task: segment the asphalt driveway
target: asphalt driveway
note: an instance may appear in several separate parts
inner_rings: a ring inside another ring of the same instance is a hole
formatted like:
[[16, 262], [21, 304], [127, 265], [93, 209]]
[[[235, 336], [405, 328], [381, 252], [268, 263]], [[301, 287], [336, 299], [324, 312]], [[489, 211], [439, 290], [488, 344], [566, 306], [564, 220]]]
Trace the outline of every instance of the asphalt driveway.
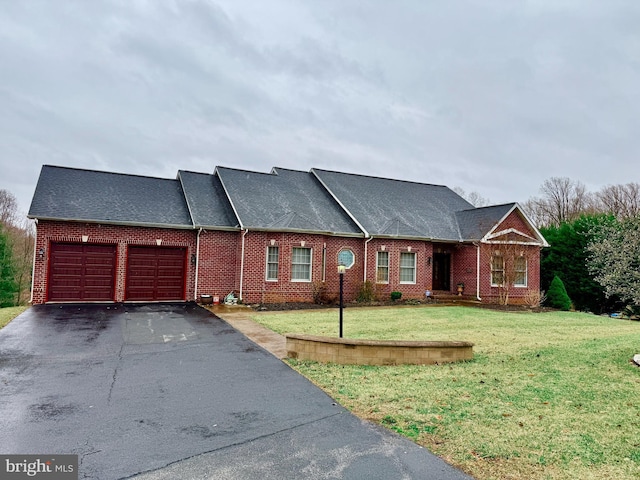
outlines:
[[48, 305], [32, 307], [0, 331], [0, 454], [79, 454], [79, 478], [102, 479], [246, 479], [255, 478], [360, 479], [470, 479], [424, 449], [403, 438], [353, 416], [299, 374], [209, 312], [191, 304], [157, 305]]

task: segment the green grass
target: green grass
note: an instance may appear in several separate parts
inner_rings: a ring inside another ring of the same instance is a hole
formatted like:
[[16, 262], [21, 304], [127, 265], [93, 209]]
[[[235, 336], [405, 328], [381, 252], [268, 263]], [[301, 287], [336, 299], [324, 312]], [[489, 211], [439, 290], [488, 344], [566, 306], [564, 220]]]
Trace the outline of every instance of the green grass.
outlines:
[[24, 306], [20, 306], [17, 307], [0, 308], [0, 329], [7, 325], [8, 323], [20, 314], [25, 311], [28, 307]]
[[[475, 343], [473, 361], [439, 366], [402, 366], [388, 367], [348, 366], [290, 361], [291, 365], [359, 416], [378, 422], [410, 438], [480, 479], [640, 479], [640, 370], [629, 363], [633, 355], [640, 352], [640, 323], [570, 312], [536, 313], [512, 313], [461, 307], [423, 307], [419, 308], [346, 309], [344, 313], [344, 337], [357, 338], [424, 340], [467, 340]], [[338, 310], [254, 314], [254, 320], [280, 333], [303, 333], [337, 336]]]

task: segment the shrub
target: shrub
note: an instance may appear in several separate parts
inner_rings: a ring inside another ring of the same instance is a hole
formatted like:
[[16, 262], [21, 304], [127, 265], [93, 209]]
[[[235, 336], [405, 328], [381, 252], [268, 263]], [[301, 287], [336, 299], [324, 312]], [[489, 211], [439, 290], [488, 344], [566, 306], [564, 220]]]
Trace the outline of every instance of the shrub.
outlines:
[[333, 303], [333, 299], [329, 293], [325, 282], [317, 281], [312, 283], [312, 290], [313, 300], [315, 304], [321, 304], [319, 305], [329, 304]]
[[390, 295], [392, 301], [394, 301], [398, 300], [402, 297], [402, 293], [398, 291], [392, 291]]
[[538, 308], [546, 302], [547, 296], [544, 291], [534, 290], [528, 290], [524, 298], [524, 304], [531, 308]]
[[546, 304], [550, 307], [566, 311], [571, 310], [572, 304], [570, 299], [566, 291], [564, 284], [560, 278], [556, 275], [553, 279], [549, 287]]
[[374, 284], [370, 281], [366, 281], [361, 284], [358, 294], [357, 298], [357, 302], [366, 303], [370, 303], [376, 300], [376, 289]]

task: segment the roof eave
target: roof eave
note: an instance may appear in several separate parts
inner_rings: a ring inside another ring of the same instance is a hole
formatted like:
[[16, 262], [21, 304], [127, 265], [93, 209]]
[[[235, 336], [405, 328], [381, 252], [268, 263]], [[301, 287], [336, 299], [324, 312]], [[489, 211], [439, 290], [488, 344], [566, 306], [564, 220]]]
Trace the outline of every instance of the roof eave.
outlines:
[[67, 222], [84, 223], [108, 225], [131, 226], [158, 228], [180, 229], [187, 230], [193, 230], [194, 228], [193, 224], [186, 225], [150, 223], [144, 222], [138, 222], [116, 221], [104, 219], [93, 219], [71, 218], [49, 217], [28, 214], [27, 218], [33, 219], [39, 221], [45, 220], [46, 221], [60, 221]]

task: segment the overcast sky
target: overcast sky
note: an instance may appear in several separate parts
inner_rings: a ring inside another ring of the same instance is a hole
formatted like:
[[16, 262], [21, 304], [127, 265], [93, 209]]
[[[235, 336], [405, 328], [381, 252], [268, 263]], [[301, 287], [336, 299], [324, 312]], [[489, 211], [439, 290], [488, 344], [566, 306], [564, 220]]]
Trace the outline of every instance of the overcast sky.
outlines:
[[212, 173], [216, 165], [266, 172], [275, 166], [308, 171], [312, 167], [461, 187], [497, 203], [528, 200], [549, 176], [572, 176], [594, 191], [605, 185], [640, 181], [638, 157], [640, 145], [640, 2], [636, 0], [421, 0], [389, 1], [361, 0], [145, 0], [0, 0], [0, 187], [17, 195], [21, 212], [27, 212], [41, 166], [47, 164], [174, 178], [178, 169]]

